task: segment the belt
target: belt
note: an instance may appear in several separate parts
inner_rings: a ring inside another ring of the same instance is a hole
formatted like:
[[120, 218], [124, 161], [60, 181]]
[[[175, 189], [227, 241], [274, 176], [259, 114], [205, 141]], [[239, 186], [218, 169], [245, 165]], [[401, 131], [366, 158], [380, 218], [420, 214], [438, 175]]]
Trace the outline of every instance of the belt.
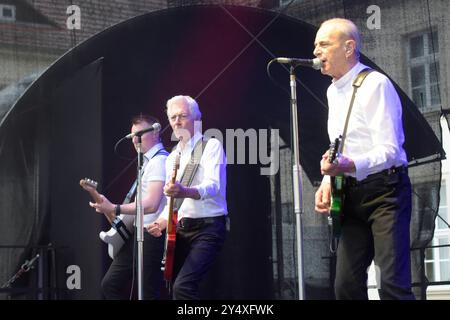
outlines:
[[225, 222], [225, 215], [221, 215], [221, 216], [212, 217], [198, 218], [182, 218], [177, 224], [177, 228], [181, 229], [182, 230], [187, 230], [198, 229], [206, 225], [212, 224], [216, 222], [217, 221], [221, 221]]
[[392, 167], [373, 174], [369, 175], [364, 179], [360, 181], [358, 181], [353, 177], [349, 176], [345, 178], [345, 184], [350, 187], [355, 186], [356, 186], [368, 183], [378, 179], [383, 179], [383, 178], [395, 175], [407, 173], [408, 171], [407, 167], [405, 166], [400, 166], [398, 167]]

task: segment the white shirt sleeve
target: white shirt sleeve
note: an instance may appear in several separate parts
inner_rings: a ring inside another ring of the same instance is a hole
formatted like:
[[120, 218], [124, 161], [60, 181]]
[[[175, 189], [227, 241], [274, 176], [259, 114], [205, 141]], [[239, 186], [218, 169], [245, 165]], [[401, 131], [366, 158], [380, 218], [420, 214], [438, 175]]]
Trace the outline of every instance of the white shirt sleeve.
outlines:
[[221, 144], [217, 139], [211, 138], [206, 145], [201, 159], [200, 164], [203, 174], [203, 178], [200, 184], [194, 185], [192, 187], [196, 188], [200, 194], [201, 200], [203, 200], [214, 197], [220, 192], [221, 184], [221, 179], [223, 179], [226, 163], [226, 158], [225, 153]]
[[165, 181], [166, 177], [165, 176], [166, 170], [165, 165], [166, 159], [167, 157], [163, 155], [157, 155], [149, 161], [149, 162], [146, 166], [144, 171], [145, 171], [142, 177], [142, 180], [146, 182], [155, 181]]
[[358, 93], [365, 103], [361, 104], [364, 109], [365, 121], [370, 134], [372, 148], [363, 154], [356, 155], [352, 158], [356, 168], [356, 176], [357, 180], [361, 180], [368, 176], [368, 172], [380, 171], [387, 167], [394, 166], [401, 153], [401, 148], [404, 141], [404, 136], [402, 128], [402, 106], [398, 94], [389, 79], [383, 75], [374, 72], [372, 79], [368, 79], [373, 75], [369, 75], [367, 81], [376, 84], [364, 87], [364, 85], [360, 88]]

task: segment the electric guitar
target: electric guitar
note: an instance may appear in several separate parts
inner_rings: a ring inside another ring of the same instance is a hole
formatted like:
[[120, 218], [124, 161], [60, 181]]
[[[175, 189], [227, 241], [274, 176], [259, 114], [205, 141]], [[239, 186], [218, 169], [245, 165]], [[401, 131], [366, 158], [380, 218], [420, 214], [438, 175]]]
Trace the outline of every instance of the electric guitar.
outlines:
[[[130, 238], [132, 234], [134, 219], [134, 215], [126, 215], [120, 214], [112, 223], [112, 227], [108, 232], [101, 231], [99, 234], [100, 239], [105, 242], [108, 246], [108, 252], [109, 256], [113, 259], [121, 249], [126, 240]], [[80, 186], [89, 193], [95, 202], [98, 203], [102, 202], [100, 195], [97, 191], [98, 182], [87, 178], [83, 178], [85, 179], [80, 180]]]
[[[174, 258], [176, 237], [177, 212], [177, 208], [174, 208], [174, 198], [170, 196], [168, 207], [169, 213], [166, 230], [165, 249], [163, 258], [162, 262], [163, 266], [162, 269], [164, 272], [164, 278], [169, 285], [170, 285], [173, 275]], [[173, 170], [171, 178], [171, 183], [175, 183], [177, 174], [179, 168], [180, 162], [180, 152], [175, 157]]]
[[[344, 194], [343, 190], [344, 186], [344, 175], [338, 175], [330, 177], [331, 181], [331, 198], [330, 213], [328, 218], [328, 222], [331, 228], [332, 239], [339, 239], [341, 232], [341, 225], [343, 212], [342, 210], [344, 198]], [[331, 143], [330, 146], [328, 159], [329, 163], [336, 163], [340, 153], [340, 146], [342, 139], [341, 135], [340, 137], [335, 139], [334, 143]]]

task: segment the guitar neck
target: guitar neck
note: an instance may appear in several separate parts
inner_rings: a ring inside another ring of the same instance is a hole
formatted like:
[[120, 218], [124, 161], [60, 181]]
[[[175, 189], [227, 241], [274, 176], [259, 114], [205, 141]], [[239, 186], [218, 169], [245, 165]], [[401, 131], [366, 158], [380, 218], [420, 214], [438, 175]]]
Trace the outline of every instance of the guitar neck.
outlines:
[[[96, 188], [97, 187], [97, 183], [91, 180], [86, 178], [87, 179], [80, 180], [80, 184], [83, 189], [88, 192], [95, 203], [100, 203], [103, 201], [101, 197]], [[113, 221], [115, 217], [115, 213], [104, 213], [104, 215], [111, 224], [112, 224]]]
[[[167, 225], [167, 232], [170, 233], [174, 232], [174, 227], [175, 229], [174, 223], [176, 223], [173, 218], [174, 214], [174, 204], [175, 200], [174, 197], [170, 197], [168, 207], [169, 213]], [[178, 169], [176, 165], [175, 167], [170, 180], [173, 185], [176, 181], [176, 177]]]
[[102, 201], [102, 200], [99, 193], [98, 193], [96, 189], [91, 189], [93, 190], [87, 190], [91, 197], [93, 198], [94, 202], [99, 203], [103, 202]]

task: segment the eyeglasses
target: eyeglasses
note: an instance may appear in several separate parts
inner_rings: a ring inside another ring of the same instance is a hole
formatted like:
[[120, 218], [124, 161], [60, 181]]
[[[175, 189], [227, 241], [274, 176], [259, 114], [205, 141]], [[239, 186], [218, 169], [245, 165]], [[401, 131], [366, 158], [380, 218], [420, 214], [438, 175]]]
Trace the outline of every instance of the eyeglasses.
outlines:
[[177, 119], [178, 118], [183, 121], [184, 120], [188, 119], [189, 117], [189, 115], [185, 114], [182, 114], [178, 115], [173, 115], [169, 117], [169, 120], [173, 122], [175, 122]]

